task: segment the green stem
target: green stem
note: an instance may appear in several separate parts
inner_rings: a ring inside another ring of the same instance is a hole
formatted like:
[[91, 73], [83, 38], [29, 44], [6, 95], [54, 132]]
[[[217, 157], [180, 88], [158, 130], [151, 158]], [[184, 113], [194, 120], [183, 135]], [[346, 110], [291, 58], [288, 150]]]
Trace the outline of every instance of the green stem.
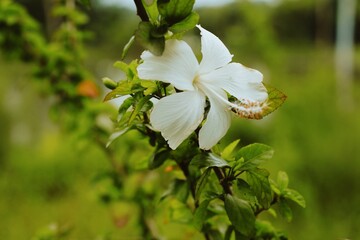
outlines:
[[220, 168], [216, 167], [213, 168], [213, 169], [225, 193], [230, 194], [232, 195], [233, 193], [229, 184], [226, 178]]
[[[178, 166], [179, 166], [183, 173], [186, 178], [187, 181], [190, 188], [190, 192], [191, 192], [193, 198], [195, 199], [195, 195], [196, 185], [191, 176], [190, 175], [190, 174], [187, 162], [185, 161], [183, 162], [178, 162]], [[195, 203], [195, 207], [197, 208], [198, 207], [198, 203]]]

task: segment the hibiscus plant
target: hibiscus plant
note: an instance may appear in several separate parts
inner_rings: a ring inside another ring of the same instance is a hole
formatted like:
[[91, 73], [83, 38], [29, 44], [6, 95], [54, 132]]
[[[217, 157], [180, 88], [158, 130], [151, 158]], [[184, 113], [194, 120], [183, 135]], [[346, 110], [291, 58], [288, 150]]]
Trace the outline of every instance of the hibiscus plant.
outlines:
[[[276, 230], [269, 222], [259, 219], [259, 214], [266, 211], [275, 216], [276, 211], [290, 221], [292, 214], [289, 203], [294, 202], [305, 208], [305, 201], [297, 191], [288, 188], [288, 178], [285, 172], [280, 172], [276, 181], [270, 180], [268, 171], [261, 165], [273, 156], [273, 149], [267, 145], [254, 143], [238, 149], [238, 139], [222, 149], [217, 143], [224, 137], [230, 126], [232, 115], [247, 119], [260, 119], [277, 109], [285, 100], [286, 96], [275, 88], [263, 84], [263, 76], [259, 71], [246, 67], [239, 63], [232, 62], [232, 55], [220, 39], [209, 31], [198, 25], [199, 15], [193, 11], [194, 0], [134, 0], [141, 20], [137, 30], [124, 49], [123, 58], [136, 40], [145, 49], [141, 56], [128, 64], [122, 61], [115, 62], [115, 66], [125, 73], [125, 79], [117, 81], [104, 77], [104, 83], [111, 91], [105, 96], [105, 101], [121, 97], [123, 100], [119, 107], [115, 131], [110, 137], [108, 145], [117, 138], [131, 130], [136, 130], [149, 139], [149, 143], [153, 148], [153, 156], [149, 161], [149, 169], [153, 170], [172, 160], [181, 171], [184, 178], [174, 178], [170, 189], [161, 199], [175, 195], [193, 214], [191, 219], [184, 220], [202, 233], [205, 239], [288, 239], [283, 233]], [[182, 38], [187, 31], [196, 28], [201, 34], [201, 60], [199, 61], [189, 45]]]

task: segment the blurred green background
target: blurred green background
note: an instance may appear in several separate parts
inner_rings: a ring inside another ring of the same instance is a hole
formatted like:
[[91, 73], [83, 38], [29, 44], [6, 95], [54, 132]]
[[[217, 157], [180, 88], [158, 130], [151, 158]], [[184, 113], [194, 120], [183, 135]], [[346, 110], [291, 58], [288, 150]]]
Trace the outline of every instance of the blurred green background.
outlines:
[[[360, 239], [360, 113], [359, 109], [360, 93], [360, 4], [357, 5], [354, 34], [355, 42], [352, 53], [354, 67], [351, 75], [343, 82], [335, 64], [337, 0], [279, 0], [268, 3], [248, 1], [236, 1], [230, 5], [197, 8], [201, 25], [219, 36], [234, 55], [234, 61], [259, 70], [264, 74], [264, 82], [283, 91], [289, 97], [284, 105], [270, 116], [259, 122], [233, 118], [234, 123], [222, 143], [228, 143], [240, 137], [242, 146], [256, 141], [267, 144], [275, 148], [275, 158], [266, 165], [274, 179], [279, 170], [286, 171], [290, 178], [290, 186], [303, 194], [307, 202], [306, 210], [295, 206], [293, 222], [287, 223], [284, 219], [262, 216], [274, 222], [275, 226], [285, 230], [292, 239]], [[55, 228], [69, 230], [69, 239], [126, 239], [141, 239], [136, 221], [131, 218], [131, 203], [119, 203], [111, 207], [102, 205], [98, 194], [104, 186], [94, 183], [94, 179], [101, 173], [111, 169], [106, 155], [98, 146], [85, 140], [79, 141], [75, 133], [65, 131], [48, 115], [54, 99], [40, 95], [39, 84], [31, 78], [32, 66], [15, 60], [9, 60], [0, 54], [0, 195], [0, 239], [27, 239]], [[86, 64], [101, 86], [101, 78], [105, 76], [116, 77], [118, 72], [112, 68], [112, 63], [120, 58], [122, 49], [133, 33], [139, 21], [134, 10], [113, 5], [106, 5], [99, 1], [93, 1], [92, 8], [83, 10], [89, 15], [90, 21], [84, 28], [94, 34], [85, 44]], [[120, 158], [139, 159], [148, 157], [148, 152], [136, 135], [130, 134], [116, 142]], [[171, 232], [169, 239], [198, 239], [194, 233], [180, 224], [171, 225], [162, 217], [160, 221], [160, 232]], [[23, 0], [18, 2], [24, 4], [32, 16], [42, 23], [44, 33], [47, 25], [42, 1]], [[185, 37], [190, 42], [198, 42], [198, 32], [194, 30]], [[138, 57], [142, 50], [137, 46], [131, 49], [129, 59]], [[154, 174], [156, 178], [165, 173], [158, 169]], [[343, 87], [347, 80], [352, 84], [347, 87]], [[85, 123], [83, 131], [90, 131]], [[166, 214], [164, 207], [159, 214]], [[130, 184], [141, 184], [138, 180]]]

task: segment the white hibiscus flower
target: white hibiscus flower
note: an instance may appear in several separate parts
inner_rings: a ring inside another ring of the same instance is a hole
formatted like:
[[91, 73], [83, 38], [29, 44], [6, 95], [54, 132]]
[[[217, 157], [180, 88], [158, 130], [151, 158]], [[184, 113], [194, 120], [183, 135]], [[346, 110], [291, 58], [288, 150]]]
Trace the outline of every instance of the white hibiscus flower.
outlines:
[[[181, 91], [160, 99], [151, 112], [150, 121], [154, 129], [160, 131], [172, 149], [176, 149], [203, 121], [207, 98], [210, 103], [210, 108], [205, 121], [199, 132], [199, 146], [203, 149], [210, 149], [225, 135], [230, 126], [232, 111], [243, 117], [252, 118], [257, 118], [257, 113], [261, 112], [262, 104], [268, 97], [266, 89], [262, 83], [263, 76], [259, 71], [245, 67], [239, 63], [231, 62], [233, 56], [217, 36], [197, 25], [201, 32], [201, 45], [202, 59], [199, 64], [191, 48], [185, 41], [171, 40], [166, 41], [165, 49], [162, 56], [156, 56], [145, 50], [141, 56], [143, 63], [138, 66], [138, 74], [141, 79], [157, 80], [172, 84], [175, 88]], [[237, 102], [231, 102], [227, 99], [229, 94], [236, 98]]]

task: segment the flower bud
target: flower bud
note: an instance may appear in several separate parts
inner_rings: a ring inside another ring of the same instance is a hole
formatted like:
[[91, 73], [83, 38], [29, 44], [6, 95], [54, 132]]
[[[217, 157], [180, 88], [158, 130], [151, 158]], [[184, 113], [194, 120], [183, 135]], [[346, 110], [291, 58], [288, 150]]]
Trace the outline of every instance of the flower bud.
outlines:
[[113, 80], [109, 78], [106, 77], [102, 79], [103, 83], [107, 88], [112, 90], [116, 88], [118, 84]]

